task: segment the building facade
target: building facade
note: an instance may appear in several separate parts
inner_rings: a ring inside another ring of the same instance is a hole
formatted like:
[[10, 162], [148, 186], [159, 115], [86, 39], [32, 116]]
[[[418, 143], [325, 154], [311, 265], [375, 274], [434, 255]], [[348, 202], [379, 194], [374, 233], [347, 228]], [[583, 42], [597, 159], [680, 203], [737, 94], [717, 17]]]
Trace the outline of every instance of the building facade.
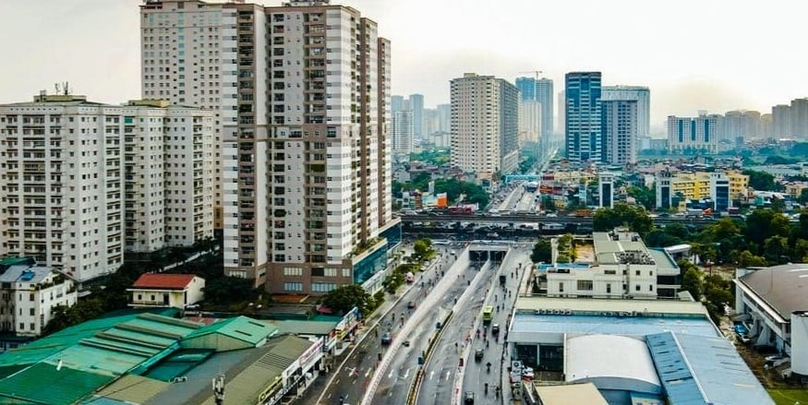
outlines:
[[414, 139], [421, 141], [426, 134], [424, 132], [424, 96], [420, 94], [411, 94], [409, 97], [409, 102], [412, 113], [413, 131]]
[[720, 132], [719, 125], [721, 119], [721, 115], [708, 115], [704, 113], [696, 117], [683, 117], [669, 116], [667, 120], [668, 150], [671, 153], [703, 153], [712, 154], [718, 152], [719, 136]]
[[526, 142], [536, 144], [538, 144], [541, 134], [542, 114], [542, 105], [536, 100], [525, 100], [521, 99], [519, 103], [519, 137], [520, 147], [523, 147]]
[[474, 172], [478, 180], [496, 180], [500, 173], [508, 173], [515, 169], [518, 162], [518, 90], [510, 83], [492, 76], [482, 76], [472, 73], [466, 73], [464, 77], [451, 80], [451, 164], [466, 172]]
[[33, 260], [9, 259], [17, 263], [9, 265], [0, 263], [1, 272], [0, 277], [0, 331], [26, 337], [36, 337], [42, 335], [44, 329], [53, 317], [57, 307], [70, 307], [76, 304], [78, 297], [76, 285], [72, 279], [47, 267], [35, 264]]
[[616, 86], [604, 86], [602, 89], [602, 101], [623, 100], [635, 100], [637, 107], [636, 122], [637, 133], [639, 137], [650, 136], [650, 91], [648, 87], [640, 86], [631, 86], [620, 85]]
[[[324, 293], [344, 284], [360, 283], [380, 268], [387, 250], [379, 232], [392, 224], [389, 193], [390, 181], [390, 42], [378, 36], [377, 25], [354, 8], [330, 4], [327, 0], [293, 0], [273, 8], [240, 2], [208, 3], [191, 0], [150, 0], [142, 8], [144, 95], [174, 102], [206, 106], [219, 112], [219, 135], [215, 140], [221, 147], [217, 178], [221, 185], [216, 200], [221, 202], [225, 273], [230, 276], [250, 278], [274, 293]], [[369, 259], [360, 253], [373, 253]]]
[[204, 299], [205, 279], [189, 274], [146, 273], [141, 275], [127, 291], [130, 295], [130, 301], [129, 306], [135, 308], [166, 307], [185, 309], [196, 304]]
[[4, 160], [0, 170], [2, 217], [0, 227], [3, 241], [2, 254], [14, 256], [31, 256], [44, 266], [63, 271], [80, 282], [115, 272], [123, 263], [124, 207], [123, 179], [125, 132], [122, 107], [90, 102], [82, 95], [43, 95], [34, 97], [34, 101], [0, 106], [0, 152]]
[[638, 135], [637, 131], [638, 121], [638, 102], [634, 100], [607, 100], [602, 102], [603, 110], [602, 146], [601, 147], [603, 163], [619, 165], [636, 163], [638, 150]]
[[392, 113], [392, 144], [393, 154], [409, 158], [409, 156], [413, 151], [414, 144], [413, 113], [412, 111], [404, 110], [402, 111], [397, 111]]
[[173, 106], [165, 100], [138, 100], [129, 102], [123, 109], [125, 156], [124, 176], [125, 180], [125, 250], [132, 252], [151, 252], [167, 247], [183, 246], [189, 247], [202, 240], [213, 237], [214, 224], [215, 150], [213, 139], [215, 118], [213, 111], [181, 106]]
[[600, 162], [602, 158], [601, 87], [601, 72], [572, 72], [565, 74], [565, 157], [572, 162], [582, 162], [589, 161]]
[[519, 91], [523, 102], [532, 101], [538, 102], [540, 106], [540, 126], [541, 131], [538, 136], [547, 140], [553, 133], [554, 125], [554, 100], [555, 94], [553, 88], [553, 80], [545, 78], [538, 79], [527, 77], [520, 77], [515, 80], [515, 84]]
[[749, 182], [749, 176], [735, 171], [717, 172], [687, 172], [675, 173], [668, 171], [662, 171], [656, 174], [656, 207], [664, 209], [679, 208], [672, 205], [675, 198], [682, 203], [686, 200], [698, 200], [710, 199], [714, 204], [714, 211], [722, 212], [733, 205], [732, 201], [741, 198], [746, 192]]

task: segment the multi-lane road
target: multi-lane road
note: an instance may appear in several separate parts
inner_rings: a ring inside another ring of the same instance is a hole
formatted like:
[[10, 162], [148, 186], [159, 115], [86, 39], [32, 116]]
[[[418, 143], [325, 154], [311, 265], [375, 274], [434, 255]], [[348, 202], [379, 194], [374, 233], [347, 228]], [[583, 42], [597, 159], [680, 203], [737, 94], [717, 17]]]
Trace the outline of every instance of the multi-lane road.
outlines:
[[[405, 347], [396, 354], [404, 353], [405, 357], [395, 364], [400, 367], [394, 369], [396, 382], [400, 377], [407, 388], [414, 372], [407, 372], [405, 365], [411, 363], [416, 366], [418, 356], [413, 356], [419, 347], [417, 336], [405, 337], [397, 335], [408, 320], [408, 315], [413, 311], [409, 308], [410, 303], [417, 305], [430, 290], [434, 288], [435, 284], [441, 282], [440, 274], [454, 265], [468, 267], [468, 263], [455, 262], [462, 248], [461, 243], [447, 246], [437, 246], [439, 255], [434, 264], [426, 271], [417, 276], [413, 285], [403, 295], [397, 303], [375, 326], [364, 331], [367, 335], [346, 359], [343, 366], [335, 370], [336, 375], [320, 397], [318, 404], [338, 404], [341, 397], [344, 404], [359, 403], [365, 393], [382, 356], [389, 346], [382, 344], [381, 338], [385, 332], [391, 333], [393, 339], [410, 339], [412, 343], [409, 348]], [[434, 322], [431, 328], [424, 322], [424, 328], [417, 327], [414, 333], [418, 335], [434, 331]], [[405, 321], [401, 321], [401, 314], [405, 314]]]
[[[515, 299], [519, 277], [529, 260], [529, 248], [516, 245], [505, 258], [504, 263], [494, 263], [484, 271], [478, 274], [472, 289], [465, 293], [470, 295], [464, 299], [465, 303], [448, 325], [436, 347], [434, 354], [424, 368], [424, 378], [418, 391], [417, 405], [437, 405], [450, 404], [453, 397], [461, 399], [466, 392], [473, 392], [477, 403], [495, 403], [495, 388], [501, 384], [502, 363], [507, 316]], [[496, 309], [491, 323], [484, 325], [481, 318], [482, 307], [490, 304]], [[500, 336], [494, 337], [491, 332], [493, 324], [498, 324], [500, 328]], [[483, 350], [483, 358], [477, 362], [474, 355], [477, 349]], [[499, 284], [499, 275], [505, 276], [506, 283], [504, 287]], [[486, 365], [489, 361], [492, 365], [489, 373]], [[490, 387], [485, 393], [485, 383]], [[459, 366], [462, 358], [464, 366]], [[477, 334], [478, 328], [480, 332], [479, 338]], [[505, 297], [510, 292], [510, 298]]]

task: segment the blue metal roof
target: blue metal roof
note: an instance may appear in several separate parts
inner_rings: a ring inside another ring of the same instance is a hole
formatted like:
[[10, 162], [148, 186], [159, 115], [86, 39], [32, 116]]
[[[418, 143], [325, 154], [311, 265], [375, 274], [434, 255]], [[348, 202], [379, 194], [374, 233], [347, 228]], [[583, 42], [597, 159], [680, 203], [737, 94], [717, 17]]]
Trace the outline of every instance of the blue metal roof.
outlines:
[[708, 337], [679, 333], [666, 332], [646, 336], [646, 341], [670, 405], [721, 405], [744, 404], [775, 405], [771, 398], [729, 341], [720, 337]]
[[518, 314], [514, 316], [509, 336], [509, 340], [516, 342], [524, 342], [535, 341], [535, 333], [572, 333], [595, 334], [611, 334], [629, 336], [642, 336], [669, 331], [690, 334], [703, 337], [719, 337], [717, 330], [707, 318], [699, 317], [637, 317], [619, 317], [580, 315], [561, 316], [553, 315]]

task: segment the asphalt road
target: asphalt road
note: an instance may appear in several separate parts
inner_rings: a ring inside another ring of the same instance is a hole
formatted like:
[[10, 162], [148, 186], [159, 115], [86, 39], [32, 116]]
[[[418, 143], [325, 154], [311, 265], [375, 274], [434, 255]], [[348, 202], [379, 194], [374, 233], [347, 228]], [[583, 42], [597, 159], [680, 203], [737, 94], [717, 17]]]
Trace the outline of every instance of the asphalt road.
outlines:
[[419, 390], [417, 404], [433, 404], [440, 405], [449, 404], [461, 355], [462, 346], [455, 343], [465, 344], [471, 336], [475, 319], [479, 316], [487, 290], [491, 286], [499, 267], [495, 265], [482, 274], [470, 273], [469, 276], [482, 277], [473, 290], [466, 292], [472, 295], [465, 301], [465, 305], [457, 311], [443, 333], [430, 360], [426, 365], [422, 382]]
[[407, 397], [418, 368], [418, 358], [424, 353], [437, 330], [436, 323], [444, 321], [457, 299], [468, 289], [465, 281], [469, 280], [476, 275], [476, 271], [468, 267], [479, 268], [483, 263], [474, 264], [470, 263], [463, 272], [459, 280], [453, 282], [452, 286], [444, 295], [438, 306], [432, 308], [428, 315], [412, 322], [418, 322], [417, 327], [407, 336], [396, 337], [410, 342], [410, 346], [401, 348], [396, 354], [376, 392], [374, 399], [372, 403], [380, 405], [395, 404], [406, 404]]
[[[385, 347], [381, 345], [381, 336], [390, 326], [394, 339], [397, 331], [401, 329], [400, 314], [409, 312], [408, 305], [410, 301], [417, 303], [425, 289], [429, 288], [426, 281], [437, 276], [454, 264], [456, 257], [449, 253], [453, 250], [459, 252], [462, 248], [462, 244], [455, 244], [446, 246], [436, 246], [439, 253], [443, 252], [440, 256], [438, 263], [430, 270], [421, 274], [420, 278], [416, 275], [416, 283], [403, 296], [403, 297], [382, 320], [376, 327], [365, 332], [370, 333], [347, 359], [343, 368], [333, 371], [338, 373], [331, 385], [327, 387], [323, 396], [322, 404], [339, 404], [339, 399], [342, 395], [345, 404], [354, 404], [360, 401], [372, 377], [378, 361], [379, 355], [384, 353]], [[397, 314], [395, 322], [392, 321], [392, 314]], [[419, 283], [425, 281], [424, 287]]]
[[[484, 338], [475, 338], [472, 344], [474, 348], [484, 348], [484, 358], [479, 362], [474, 361], [473, 350], [468, 359], [469, 364], [465, 371], [461, 396], [470, 391], [475, 393], [476, 404], [488, 404], [499, 403], [495, 396], [495, 387], [502, 385], [502, 373], [507, 371], [502, 363], [505, 335], [507, 330], [506, 323], [508, 315], [512, 309], [520, 277], [529, 261], [529, 248], [516, 248], [508, 255], [496, 275], [506, 275], [506, 286], [511, 293], [510, 298], [504, 299], [504, 290], [499, 286], [498, 277], [495, 277], [496, 284], [492, 284], [490, 293], [486, 300], [487, 304], [492, 306], [505, 305], [495, 312], [492, 322], [483, 329], [487, 334], [489, 346], [487, 346]], [[493, 324], [498, 324], [500, 328], [500, 334], [496, 339], [492, 338], [491, 330]], [[490, 373], [485, 369], [488, 361], [492, 364]], [[485, 383], [489, 385], [487, 395], [484, 388]], [[512, 271], [517, 277], [511, 277]], [[519, 263], [524, 263], [520, 270]], [[515, 273], [519, 268], [519, 274]]]

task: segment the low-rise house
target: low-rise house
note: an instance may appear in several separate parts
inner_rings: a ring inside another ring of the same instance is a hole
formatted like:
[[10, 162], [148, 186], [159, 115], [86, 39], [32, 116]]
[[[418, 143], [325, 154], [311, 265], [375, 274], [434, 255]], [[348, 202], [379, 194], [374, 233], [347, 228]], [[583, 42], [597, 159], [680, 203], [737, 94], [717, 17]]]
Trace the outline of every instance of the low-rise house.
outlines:
[[4, 266], [0, 265], [0, 328], [0, 332], [11, 333], [15, 335], [32, 338], [40, 336], [44, 328], [53, 317], [55, 310], [58, 306], [70, 307], [76, 304], [78, 298], [77, 289], [73, 280], [65, 275], [45, 266], [37, 265], [33, 259], [7, 259], [15, 262]]
[[205, 280], [197, 276], [188, 274], [171, 274], [147, 273], [140, 276], [133, 286], [127, 290], [131, 295], [130, 307], [140, 308], [155, 307], [163, 307], [186, 308], [203, 300], [204, 296]]

